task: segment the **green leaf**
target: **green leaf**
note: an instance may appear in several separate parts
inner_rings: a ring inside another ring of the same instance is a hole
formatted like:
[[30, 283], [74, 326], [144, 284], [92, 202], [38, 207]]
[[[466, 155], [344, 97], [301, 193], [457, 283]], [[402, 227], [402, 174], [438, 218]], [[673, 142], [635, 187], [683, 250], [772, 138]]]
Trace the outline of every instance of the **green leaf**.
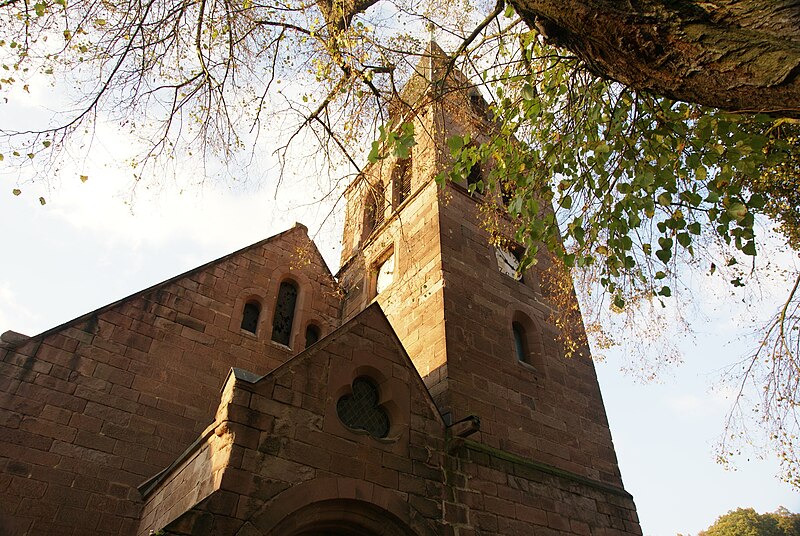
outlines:
[[39, 199], [40, 205], [44, 206], [46, 203], [46, 199], [45, 201], [44, 197], [39, 197]]
[[741, 202], [735, 201], [728, 206], [726, 210], [727, 214], [738, 222], [744, 219], [747, 214], [747, 209], [745, 205]]
[[378, 139], [372, 142], [372, 143], [370, 152], [368, 156], [368, 160], [371, 164], [377, 162], [380, 158], [380, 153], [381, 143]]
[[706, 180], [707, 176], [707, 171], [705, 167], [701, 166], [695, 169], [695, 177], [697, 181], [702, 182]]
[[762, 209], [765, 205], [765, 200], [763, 196], [758, 193], [753, 193], [748, 201], [748, 206], [757, 210]]
[[523, 99], [528, 100], [533, 100], [536, 96], [536, 92], [534, 88], [529, 84], [525, 84], [522, 89], [522, 95]]
[[676, 237], [678, 243], [685, 248], [689, 246], [691, 242], [691, 238], [689, 234], [685, 233], [679, 233]]
[[48, 148], [51, 144], [52, 143], [48, 140], [44, 140], [42, 143], [42, 145], [46, 148]]
[[15, 196], [19, 196], [22, 193], [20, 189], [15, 188], [15, 189], [12, 190], [12, 194]]
[[613, 306], [620, 310], [624, 309], [625, 305], [625, 301], [620, 294], [615, 294], [613, 300]]
[[447, 140], [447, 145], [450, 150], [451, 154], [455, 156], [464, 146], [464, 141], [463, 137], [459, 136], [453, 136]]
[[755, 242], [751, 240], [746, 243], [741, 249], [742, 252], [747, 255], [752, 256], [756, 256], [757, 253], [756, 250]]
[[570, 195], [564, 195], [566, 196], [562, 197], [559, 203], [560, 206], [565, 209], [570, 209], [572, 206], [572, 199]]
[[670, 206], [672, 202], [671, 194], [667, 192], [664, 192], [658, 196], [658, 203], [663, 206]]
[[671, 250], [667, 250], [661, 249], [656, 251], [656, 257], [660, 260], [665, 264], [669, 262], [669, 261], [672, 256]]
[[663, 286], [659, 292], [657, 293], [660, 295], [666, 297], [670, 297], [671, 295], [671, 290], [669, 286]]

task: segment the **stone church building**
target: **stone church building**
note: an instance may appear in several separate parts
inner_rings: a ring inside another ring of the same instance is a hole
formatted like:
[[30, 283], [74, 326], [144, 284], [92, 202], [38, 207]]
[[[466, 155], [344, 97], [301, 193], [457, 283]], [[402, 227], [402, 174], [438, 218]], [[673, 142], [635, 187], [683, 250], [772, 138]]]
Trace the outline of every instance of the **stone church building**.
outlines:
[[[491, 127], [480, 94], [462, 86], [464, 76], [449, 70], [441, 50], [432, 43], [402, 97], [413, 106], [395, 106], [394, 117], [414, 122], [417, 141], [408, 159], [389, 157], [370, 165], [348, 188], [341, 268], [332, 275], [302, 224], [32, 337], [6, 331], [0, 343], [0, 535], [138, 535], [161, 534], [262, 536], [371, 535], [411, 536], [462, 535], [620, 536], [641, 534], [633, 499], [624, 489], [593, 364], [588, 354], [566, 360], [560, 354], [538, 268], [518, 274], [517, 245], [493, 246], [480, 220], [480, 200], [457, 182], [438, 186], [433, 179], [449, 160], [445, 139], [467, 131], [479, 142]], [[476, 165], [469, 181], [482, 173]]]

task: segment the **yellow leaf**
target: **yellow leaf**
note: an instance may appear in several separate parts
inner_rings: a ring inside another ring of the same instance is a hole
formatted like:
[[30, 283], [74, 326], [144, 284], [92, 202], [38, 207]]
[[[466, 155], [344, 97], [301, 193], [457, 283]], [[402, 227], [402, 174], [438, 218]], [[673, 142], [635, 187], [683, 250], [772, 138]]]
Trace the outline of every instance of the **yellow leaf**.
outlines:
[[12, 194], [16, 196], [19, 196], [21, 194], [21, 190], [16, 188], [12, 190]]
[[82, 183], [84, 183], [88, 180], [88, 176], [86, 175], [80, 175], [80, 179]]
[[42, 197], [39, 197], [39, 201], [42, 206], [44, 206], [46, 204], [46, 200]]

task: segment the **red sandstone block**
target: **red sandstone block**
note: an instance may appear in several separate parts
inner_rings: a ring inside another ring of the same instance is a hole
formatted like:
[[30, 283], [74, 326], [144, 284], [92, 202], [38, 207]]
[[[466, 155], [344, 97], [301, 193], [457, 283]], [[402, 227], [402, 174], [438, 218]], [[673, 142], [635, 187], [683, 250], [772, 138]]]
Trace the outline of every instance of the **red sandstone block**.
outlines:
[[331, 455], [327, 452], [315, 446], [309, 445], [296, 440], [286, 442], [281, 455], [295, 462], [313, 467], [318, 469], [329, 470], [331, 467]]
[[393, 469], [403, 473], [411, 473], [413, 470], [413, 462], [404, 456], [398, 456], [385, 451], [381, 455], [381, 462], [383, 466]]
[[5, 437], [0, 440], [0, 457], [4, 457], [9, 459], [22, 460], [33, 465], [39, 465], [45, 467], [53, 467], [60, 463], [61, 458], [59, 455], [45, 451], [33, 449], [24, 444], [20, 445], [3, 442]]
[[443, 518], [445, 522], [452, 524], [467, 524], [470, 522], [469, 515], [469, 509], [462, 505], [446, 501], [444, 503], [444, 513]]
[[41, 500], [46, 503], [55, 503], [64, 506], [69, 506], [79, 508], [85, 508], [88, 504], [90, 493], [86, 491], [59, 485], [49, 484]]
[[464, 489], [455, 489], [455, 497], [458, 503], [463, 504], [472, 509], [482, 510], [485, 509], [499, 513], [501, 512], [504, 505], [495, 499], [493, 505], [500, 508], [500, 510], [496, 510], [488, 506], [488, 499], [479, 493]]
[[40, 419], [35, 417], [26, 417], [21, 422], [19, 428], [26, 431], [42, 436], [67, 442], [71, 442], [75, 438], [77, 431], [76, 429], [57, 423]]
[[53, 503], [44, 503], [39, 499], [26, 498], [21, 500], [18, 509], [18, 515], [23, 515], [27, 517], [32, 517], [49, 521], [55, 518], [55, 516], [58, 510], [58, 505]]
[[83, 402], [88, 405], [88, 401], [92, 401], [121, 410], [128, 414], [135, 413], [139, 406], [134, 402], [107, 393], [95, 391], [82, 386], [78, 386], [74, 395]]
[[108, 513], [102, 512], [97, 527], [98, 531], [111, 534], [132, 534], [132, 532], [123, 532], [122, 529], [123, 520], [118, 517]]
[[45, 374], [49, 373], [52, 368], [52, 363], [33, 357], [26, 356], [12, 352], [9, 352], [4, 362], [0, 362], [0, 370], [4, 376], [23, 379], [30, 375], [31, 371]]
[[[68, 394], [74, 393], [76, 386], [75, 384], [64, 380], [63, 378], [59, 378], [58, 375], [52, 372], [55, 372], [57, 367], [54, 367], [54, 370], [49, 374], [37, 374], [34, 379], [34, 383], [42, 386], [48, 389]], [[69, 372], [67, 372], [66, 377], [69, 377]]]
[[565, 531], [565, 532], [570, 530], [570, 524], [569, 520], [562, 516], [554, 512], [547, 512], [547, 525], [551, 528], [561, 531]]
[[102, 452], [109, 453], [113, 452], [116, 439], [101, 434], [88, 432], [84, 430], [79, 430], [74, 440], [75, 445]]
[[[2, 440], [7, 443], [23, 447], [37, 450], [48, 451], [53, 443], [53, 438], [39, 435], [39, 434], [19, 429], [9, 429], [3, 433]], [[21, 459], [26, 459], [26, 456]]]
[[105, 380], [113, 384], [117, 384], [126, 387], [131, 387], [135, 376], [130, 372], [113, 367], [103, 363], [98, 363], [95, 369], [94, 374], [95, 377]]
[[475, 504], [477, 509], [493, 513], [506, 518], [517, 518], [516, 506], [513, 502], [500, 498], [489, 496], [482, 496], [482, 503]]
[[189, 340], [194, 341], [200, 344], [207, 345], [211, 345], [215, 342], [215, 338], [211, 336], [196, 330], [189, 327], [184, 326], [180, 332], [181, 336]]
[[426, 481], [420, 478], [418, 478], [412, 475], [408, 475], [401, 473], [398, 476], [398, 482], [397, 489], [404, 492], [413, 493], [417, 495], [425, 495], [427, 490], [426, 485]]
[[442, 514], [441, 503], [440, 501], [422, 497], [417, 495], [409, 495], [408, 502], [414, 508], [424, 517], [431, 519], [441, 518]]
[[273, 392], [273, 396], [274, 400], [288, 404], [292, 404], [294, 399], [294, 393], [290, 389], [280, 385], [276, 385]]
[[[85, 410], [81, 415], [103, 421], [110, 421], [122, 426], [127, 425], [130, 421], [132, 412], [100, 403], [96, 401], [91, 400], [87, 402]], [[93, 427], [86, 427], [86, 431], [92, 431]], [[76, 428], [83, 428], [83, 426], [79, 426]]]
[[57, 332], [47, 337], [45, 340], [44, 346], [51, 346], [65, 351], [71, 353], [77, 349], [79, 341], [66, 335], [64, 332]]
[[44, 496], [48, 486], [46, 482], [35, 480], [31, 478], [22, 478], [18, 476], [14, 476], [11, 480], [10, 489], [16, 497], [26, 497], [35, 499], [39, 499]]
[[[359, 457], [355, 457], [351, 455], [344, 455], [336, 453], [330, 453], [330, 464], [331, 472], [339, 476], [343, 476], [361, 479], [365, 478], [365, 470], [369, 471], [372, 466], [366, 466], [364, 460]], [[374, 479], [367, 477], [367, 479], [376, 482]], [[395, 482], [395, 489], [398, 483]]]
[[50, 405], [45, 405], [39, 417], [45, 420], [61, 424], [68, 424], [74, 414], [74, 413], [68, 410]]
[[6, 394], [0, 397], [0, 407], [9, 411], [15, 412], [20, 414], [36, 416], [41, 414], [45, 405], [42, 401], [23, 396], [19, 393], [15, 395]]

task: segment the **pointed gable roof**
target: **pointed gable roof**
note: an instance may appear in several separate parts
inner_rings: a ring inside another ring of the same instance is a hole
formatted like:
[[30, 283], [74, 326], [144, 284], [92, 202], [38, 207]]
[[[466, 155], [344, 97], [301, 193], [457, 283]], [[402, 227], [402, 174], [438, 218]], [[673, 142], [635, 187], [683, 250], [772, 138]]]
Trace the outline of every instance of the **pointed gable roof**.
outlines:
[[142, 296], [167, 286], [178, 281], [214, 267], [243, 254], [256, 249], [285, 239], [290, 235], [298, 232], [303, 233], [309, 244], [308, 253], [314, 257], [309, 262], [318, 265], [331, 281], [335, 283], [335, 279], [314, 242], [307, 236], [308, 228], [297, 221], [294, 226], [284, 231], [196, 267], [96, 309], [33, 336], [9, 336], [5, 334], [0, 343], [0, 349], [12, 350], [32, 341], [40, 340], [68, 328], [78, 325], [99, 314], [108, 311]]
[[455, 66], [455, 58], [448, 55], [435, 40], [430, 40], [415, 67], [412, 75], [397, 95], [389, 103], [389, 115], [396, 121], [400, 120], [409, 113], [415, 113], [422, 107], [435, 102], [440, 102], [442, 95], [454, 91], [468, 91], [484, 100], [465, 74]]

